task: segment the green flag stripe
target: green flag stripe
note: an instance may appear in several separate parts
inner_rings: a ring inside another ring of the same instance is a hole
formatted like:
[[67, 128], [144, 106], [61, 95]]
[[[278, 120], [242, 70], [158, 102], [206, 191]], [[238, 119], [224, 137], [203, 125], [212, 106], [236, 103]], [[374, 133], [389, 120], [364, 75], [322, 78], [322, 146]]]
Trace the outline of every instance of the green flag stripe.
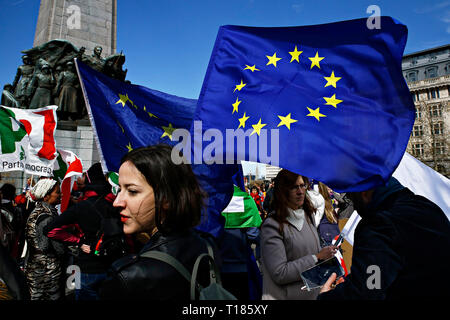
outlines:
[[236, 228], [259, 227], [262, 221], [258, 210], [256, 205], [254, 201], [249, 194], [235, 186], [234, 190], [233, 199], [234, 197], [236, 202], [238, 198], [242, 198], [244, 203], [244, 208], [243, 212], [229, 212], [228, 206], [222, 214], [225, 218], [225, 228]]

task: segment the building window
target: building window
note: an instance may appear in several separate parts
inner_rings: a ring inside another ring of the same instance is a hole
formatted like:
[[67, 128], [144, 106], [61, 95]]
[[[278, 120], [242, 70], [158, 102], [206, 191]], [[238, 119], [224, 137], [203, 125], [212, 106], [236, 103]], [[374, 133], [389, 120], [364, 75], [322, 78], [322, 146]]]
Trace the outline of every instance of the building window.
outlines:
[[428, 79], [433, 78], [438, 76], [437, 73], [437, 67], [432, 67], [427, 69], [426, 68], [425, 74], [425, 78]]
[[434, 146], [435, 154], [439, 155], [444, 154], [445, 154], [445, 146], [444, 142], [437, 142], [433, 144], [435, 145]]
[[413, 128], [412, 136], [417, 137], [419, 137], [423, 135], [423, 129], [422, 125], [415, 125]]
[[443, 133], [443, 129], [444, 125], [443, 122], [436, 122], [438, 123], [433, 123], [432, 134], [437, 135], [442, 135]]
[[424, 144], [413, 144], [412, 147], [412, 152], [414, 156], [422, 156], [424, 153]]
[[433, 99], [440, 98], [439, 90], [434, 88], [432, 89], [427, 90], [427, 99]]
[[408, 80], [408, 81], [412, 82], [413, 81], [417, 81], [417, 71], [411, 71], [413, 72], [409, 72], [407, 76]]
[[415, 109], [415, 119], [421, 119], [422, 117], [421, 111], [420, 107], [419, 107]]
[[445, 66], [444, 71], [445, 69], [445, 74], [450, 74], [450, 63], [449, 63]]
[[411, 96], [413, 100], [413, 102], [416, 102], [417, 100], [416, 93], [411, 92]]
[[429, 91], [427, 93], [428, 99], [433, 99], [440, 98], [440, 96], [439, 91], [440, 90], [432, 88], [434, 89], [429, 89]]
[[432, 105], [434, 106], [429, 106], [429, 113], [430, 117], [442, 117], [442, 109], [441, 105]]

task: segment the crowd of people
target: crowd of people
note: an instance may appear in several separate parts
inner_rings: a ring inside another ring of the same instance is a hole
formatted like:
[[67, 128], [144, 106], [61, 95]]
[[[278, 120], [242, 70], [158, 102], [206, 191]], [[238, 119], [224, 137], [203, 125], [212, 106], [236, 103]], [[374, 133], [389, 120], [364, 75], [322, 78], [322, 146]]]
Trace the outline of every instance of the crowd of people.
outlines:
[[[43, 177], [36, 182], [28, 181], [26, 188], [18, 196], [13, 185], [5, 183], [1, 188], [0, 299], [63, 300], [143, 299], [160, 300], [188, 300], [192, 295], [191, 283], [178, 271], [159, 259], [145, 256], [149, 252], [168, 254], [189, 271], [198, 267], [195, 297], [199, 298], [200, 290], [210, 284], [210, 269], [207, 263], [197, 266], [196, 259], [203, 254], [212, 255], [220, 270], [223, 287], [239, 300], [342, 299], [391, 299], [415, 296], [442, 296], [449, 281], [438, 276], [445, 274], [450, 244], [450, 223], [443, 211], [431, 201], [414, 194], [393, 178], [384, 186], [362, 192], [343, 194], [336, 193], [324, 184], [287, 170], [281, 170], [273, 180], [265, 185], [251, 185], [248, 190], [260, 214], [262, 222], [260, 228], [245, 228], [225, 229], [218, 238], [194, 228], [200, 224], [206, 198], [189, 164], [175, 165], [171, 159], [171, 147], [163, 144], [133, 150], [123, 157], [119, 171], [119, 191], [114, 195], [100, 164], [95, 162], [76, 182], [68, 209], [61, 213], [57, 209], [62, 197], [59, 182], [52, 178]], [[362, 219], [355, 233], [352, 267], [348, 276], [338, 279], [334, 273], [322, 288], [306, 289], [300, 274], [321, 262], [332, 259], [340, 248], [332, 243], [340, 235], [339, 220], [350, 216], [356, 208]], [[68, 266], [78, 266], [80, 275], [73, 291], [68, 284]], [[381, 270], [379, 282], [371, 286], [367, 284], [369, 266], [378, 266]], [[433, 261], [433, 274], [426, 270], [424, 261]]]

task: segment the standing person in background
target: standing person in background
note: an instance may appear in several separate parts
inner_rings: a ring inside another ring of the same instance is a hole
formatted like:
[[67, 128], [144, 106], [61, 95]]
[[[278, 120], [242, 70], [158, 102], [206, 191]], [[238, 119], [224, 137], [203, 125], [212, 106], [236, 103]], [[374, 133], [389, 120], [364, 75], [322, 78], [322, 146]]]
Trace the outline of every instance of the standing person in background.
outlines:
[[332, 241], [336, 236], [340, 234], [340, 230], [338, 224], [338, 216], [334, 208], [332, 203], [331, 194], [332, 190], [325, 185], [319, 181], [319, 193], [323, 196], [325, 204], [324, 209], [324, 214], [318, 226], [319, 235], [323, 243], [322, 246], [331, 245]]
[[0, 300], [30, 300], [30, 295], [26, 278], [19, 266], [12, 258], [4, 247], [0, 244]]
[[[75, 260], [75, 264], [79, 266], [81, 270], [81, 288], [75, 288], [75, 300], [98, 300], [98, 287], [106, 277], [106, 272], [113, 261], [121, 257], [125, 252], [125, 243], [121, 241], [122, 231], [119, 214], [112, 204], [115, 198], [111, 193], [111, 187], [104, 175], [100, 163], [94, 163], [87, 171], [85, 175], [86, 183], [82, 200], [68, 208], [45, 229], [47, 236], [52, 239], [62, 241], [67, 245], [77, 245], [79, 249], [79, 253]], [[98, 249], [107, 242], [104, 236], [107, 232], [117, 236], [116, 252], [100, 253]], [[74, 227], [78, 232], [71, 233], [67, 231], [69, 227]], [[108, 231], [104, 222], [108, 222]]]
[[307, 195], [311, 202], [315, 210], [314, 215], [314, 224], [317, 228], [325, 212], [325, 202], [324, 198], [320, 193], [319, 191], [317, 182], [315, 182], [314, 185], [310, 185], [307, 191]]
[[334, 245], [321, 248], [318, 234], [314, 222], [314, 207], [306, 193], [308, 186], [308, 179], [302, 176], [286, 170], [281, 170], [276, 177], [272, 204], [273, 210], [262, 224], [261, 229], [261, 255], [263, 279], [263, 300], [277, 299], [281, 300], [292, 299], [315, 299], [319, 293], [319, 290], [305, 291], [301, 289], [304, 285], [300, 273], [312, 267], [319, 261], [332, 258], [337, 249]]
[[18, 262], [24, 246], [25, 239], [24, 230], [25, 229], [26, 217], [24, 211], [15, 203], [16, 193], [16, 188], [13, 184], [5, 183], [0, 189], [2, 196], [2, 223], [5, 227], [11, 228], [13, 238], [10, 240], [7, 246], [11, 256]]
[[250, 190], [250, 195], [255, 202], [259, 212], [262, 220], [264, 220], [265, 217], [264, 210], [262, 207], [262, 201], [260, 196], [259, 193], [258, 187], [255, 185], [253, 185]]
[[43, 229], [58, 216], [55, 206], [60, 203], [60, 187], [58, 182], [52, 179], [40, 179], [31, 190], [30, 195], [36, 202], [35, 208], [28, 218], [25, 231], [28, 250], [25, 266], [25, 273], [27, 278], [27, 282], [30, 290], [31, 300], [61, 300], [64, 296], [64, 287], [62, 284], [62, 277], [61, 258], [64, 253], [64, 247], [59, 243], [51, 241], [44, 236]]
[[[251, 276], [255, 277], [259, 276], [252, 274], [253, 270], [249, 270], [251, 261], [250, 261], [252, 253], [251, 246], [253, 243], [258, 249], [260, 240], [258, 228], [252, 227], [250, 228], [225, 228], [219, 237], [217, 242], [220, 250], [220, 254], [222, 261], [221, 275], [223, 287], [233, 294], [239, 300], [247, 301], [253, 299], [258, 301], [261, 297], [260, 279], [250, 279]], [[250, 284], [259, 289], [256, 297], [251, 297]]]
[[331, 284], [336, 280], [336, 273], [332, 274], [327, 282], [323, 287], [318, 298], [322, 300], [390, 300], [421, 301], [429, 299], [433, 301], [447, 297], [450, 284], [450, 279], [447, 275], [450, 258], [450, 221], [441, 208], [426, 198], [415, 194], [410, 190], [399, 183], [395, 178], [391, 177], [387, 184], [365, 191], [348, 194], [361, 218], [355, 230], [354, 237], [354, 247], [350, 274], [346, 276], [344, 281], [340, 280], [333, 290]]
[[263, 208], [265, 211], [266, 212], [270, 212], [271, 210], [271, 202], [273, 197], [274, 179], [272, 179], [267, 189], [265, 199], [263, 203]]

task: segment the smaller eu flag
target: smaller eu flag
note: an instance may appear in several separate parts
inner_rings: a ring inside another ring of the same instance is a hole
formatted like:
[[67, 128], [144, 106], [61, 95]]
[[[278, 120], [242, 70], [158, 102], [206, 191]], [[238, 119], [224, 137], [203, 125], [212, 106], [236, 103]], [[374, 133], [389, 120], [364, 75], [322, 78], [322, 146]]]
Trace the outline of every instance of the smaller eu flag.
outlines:
[[[210, 157], [224, 162], [246, 160], [272, 164], [323, 182], [335, 190], [342, 192], [366, 190], [386, 182], [400, 162], [406, 148], [414, 120], [414, 105], [401, 71], [401, 61], [407, 37], [407, 27], [390, 17], [380, 17], [381, 29], [368, 29], [365, 19], [360, 19], [313, 26], [269, 28], [234, 26], [222, 26], [219, 30], [202, 88], [191, 131], [196, 132], [195, 123], [201, 123], [202, 133], [219, 131], [228, 139], [218, 140], [221, 145], [212, 152], [196, 139], [196, 145], [202, 145], [203, 161]], [[238, 141], [238, 130], [245, 131], [245, 142]], [[226, 134], [230, 129], [235, 131], [231, 138]], [[258, 141], [252, 146], [251, 138]]]
[[[172, 135], [175, 129], [180, 128], [189, 130], [198, 100], [184, 98], [164, 93], [141, 86], [127, 83], [113, 79], [92, 69], [81, 62], [76, 61], [77, 68], [101, 160], [103, 169], [110, 171], [118, 172], [121, 158], [128, 152], [136, 148], [163, 143], [174, 146], [179, 141], [172, 141]], [[233, 177], [240, 167], [236, 165], [199, 164], [191, 166], [201, 187], [208, 195], [206, 202], [207, 214], [203, 213], [202, 222], [198, 229], [208, 232], [216, 236], [223, 230], [224, 220], [221, 213], [232, 197], [233, 191]]]

